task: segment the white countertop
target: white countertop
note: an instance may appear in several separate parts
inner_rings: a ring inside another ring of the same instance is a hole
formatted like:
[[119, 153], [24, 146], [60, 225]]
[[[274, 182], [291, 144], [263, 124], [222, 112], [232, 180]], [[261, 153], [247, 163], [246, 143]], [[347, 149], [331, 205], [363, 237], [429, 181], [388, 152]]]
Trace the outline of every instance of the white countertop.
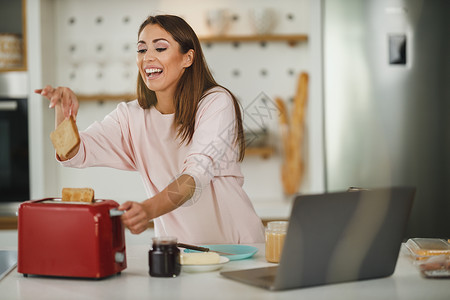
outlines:
[[[283, 291], [274, 292], [236, 282], [222, 277], [219, 272], [224, 271], [273, 265], [266, 262], [264, 256], [264, 248], [262, 244], [254, 245], [260, 249], [253, 258], [239, 261], [230, 261], [219, 271], [200, 273], [187, 273], [183, 271], [177, 278], [157, 278], [148, 276], [148, 254], [149, 246], [141, 240], [148, 240], [152, 233], [148, 232], [139, 237], [127, 235], [127, 254], [128, 268], [119, 275], [99, 280], [55, 278], [31, 276], [27, 278], [18, 273], [15, 269], [0, 281], [0, 298], [5, 300], [22, 299], [168, 299], [341, 299], [349, 300], [354, 299], [403, 299], [407, 300], [418, 299], [450, 299], [450, 279], [424, 279], [406, 256], [400, 255], [395, 272], [392, 276], [386, 278]], [[12, 249], [8, 243], [14, 242], [14, 233], [10, 230], [6, 235], [9, 239], [4, 243], [5, 233], [0, 232], [0, 248]]]

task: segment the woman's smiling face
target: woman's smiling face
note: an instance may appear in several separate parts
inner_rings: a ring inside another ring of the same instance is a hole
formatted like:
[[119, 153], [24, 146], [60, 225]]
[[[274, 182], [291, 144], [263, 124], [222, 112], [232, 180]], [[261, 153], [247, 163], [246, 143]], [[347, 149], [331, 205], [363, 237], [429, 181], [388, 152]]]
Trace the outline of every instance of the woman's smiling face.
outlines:
[[139, 40], [137, 44], [137, 57], [136, 59], [140, 74], [147, 87], [158, 95], [163, 93], [167, 96], [173, 97], [177, 84], [184, 72], [185, 68], [189, 67], [192, 63], [193, 55], [193, 50], [189, 50], [186, 54], [181, 53], [179, 45], [168, 32], [158, 25], [154, 24], [148, 24], [139, 35]]

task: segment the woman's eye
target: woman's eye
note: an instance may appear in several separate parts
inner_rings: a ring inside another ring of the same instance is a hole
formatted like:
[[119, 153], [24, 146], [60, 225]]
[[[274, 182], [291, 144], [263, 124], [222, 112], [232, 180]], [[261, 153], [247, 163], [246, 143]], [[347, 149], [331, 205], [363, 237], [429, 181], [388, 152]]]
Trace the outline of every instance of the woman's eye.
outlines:
[[166, 50], [168, 48], [164, 48], [160, 47], [155, 49], [157, 50], [156, 51], [158, 52], [162, 52]]
[[138, 49], [137, 52], [140, 53], [144, 53], [148, 50], [146, 49]]

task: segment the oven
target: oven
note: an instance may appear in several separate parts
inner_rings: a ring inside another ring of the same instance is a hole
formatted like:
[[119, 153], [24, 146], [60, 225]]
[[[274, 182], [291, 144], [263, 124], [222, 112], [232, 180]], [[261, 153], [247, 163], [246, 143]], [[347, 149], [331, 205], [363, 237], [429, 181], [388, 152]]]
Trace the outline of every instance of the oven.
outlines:
[[29, 148], [28, 137], [27, 78], [25, 72], [9, 72], [0, 74], [0, 205], [4, 206], [8, 204], [21, 202], [30, 198]]

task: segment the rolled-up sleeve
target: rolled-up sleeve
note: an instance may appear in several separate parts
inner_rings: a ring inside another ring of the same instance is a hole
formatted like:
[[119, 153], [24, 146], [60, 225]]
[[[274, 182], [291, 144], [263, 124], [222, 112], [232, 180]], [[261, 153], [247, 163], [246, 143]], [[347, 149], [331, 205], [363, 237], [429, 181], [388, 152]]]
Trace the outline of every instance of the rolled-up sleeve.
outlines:
[[202, 188], [209, 184], [212, 179], [217, 176], [241, 176], [240, 170], [236, 168], [236, 163], [239, 149], [236, 143], [236, 132], [235, 128], [236, 120], [233, 101], [230, 94], [224, 91], [211, 93], [200, 105], [196, 118], [195, 130], [188, 153], [184, 162], [182, 173], [190, 175], [194, 178], [197, 187]]
[[133, 158], [134, 153], [129, 140], [131, 138], [129, 130], [128, 113], [126, 109], [126, 105], [121, 103], [114, 111], [109, 114], [100, 122], [95, 122], [84, 131], [80, 132], [80, 149], [76, 155], [71, 159], [60, 163], [64, 166], [82, 168], [97, 166], [115, 168], [125, 170], [136, 170], [136, 165]]

